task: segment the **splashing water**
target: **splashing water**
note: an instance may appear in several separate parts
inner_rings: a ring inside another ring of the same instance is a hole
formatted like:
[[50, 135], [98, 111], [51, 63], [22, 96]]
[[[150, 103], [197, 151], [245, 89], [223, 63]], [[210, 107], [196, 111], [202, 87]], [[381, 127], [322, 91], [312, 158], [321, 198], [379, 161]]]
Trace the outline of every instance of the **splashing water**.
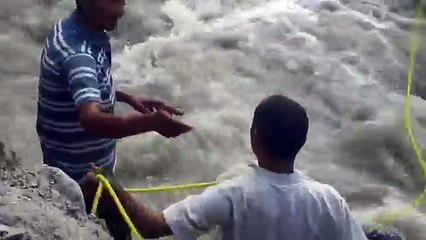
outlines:
[[[308, 141], [295, 165], [312, 178], [332, 185], [345, 195], [359, 221], [367, 221], [378, 212], [400, 207], [409, 202], [423, 189], [425, 182], [405, 132], [403, 118], [404, 94], [408, 64], [408, 26], [414, 16], [411, 1], [383, 1], [257, 0], [244, 1], [236, 0], [177, 0], [161, 1], [133, 0], [128, 3], [127, 14], [113, 34], [114, 74], [117, 88], [158, 97], [186, 109], [184, 120], [195, 127], [195, 131], [177, 139], [167, 140], [155, 134], [146, 134], [120, 141], [118, 148], [118, 174], [128, 186], [135, 186], [213, 180], [225, 172], [223, 176], [242, 173], [256, 160], [250, 151], [249, 130], [253, 110], [258, 102], [268, 94], [281, 93], [295, 99], [306, 107], [311, 121]], [[7, 0], [7, 5], [0, 12], [0, 94], [1, 105], [0, 134], [26, 160], [28, 165], [40, 164], [40, 153], [34, 127], [38, 59], [45, 36], [55, 20], [68, 14], [74, 8], [73, 1], [25, 0]], [[426, 83], [421, 77], [425, 75], [426, 52], [424, 43], [418, 54], [412, 103], [412, 120], [416, 138], [421, 146], [426, 146]], [[425, 239], [424, 224], [419, 220], [420, 213], [397, 222], [396, 226], [411, 239]], [[158, 210], [185, 196], [187, 192], [174, 195], [162, 194], [141, 197]], [[125, 112], [129, 108], [119, 105], [119, 112]]]

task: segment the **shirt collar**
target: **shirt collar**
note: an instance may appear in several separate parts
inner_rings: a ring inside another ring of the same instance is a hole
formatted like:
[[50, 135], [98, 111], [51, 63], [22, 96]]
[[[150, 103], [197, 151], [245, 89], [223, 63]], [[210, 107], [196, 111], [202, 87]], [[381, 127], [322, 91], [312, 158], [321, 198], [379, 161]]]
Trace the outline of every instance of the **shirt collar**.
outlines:
[[110, 39], [110, 38], [106, 32], [95, 32], [88, 29], [83, 25], [79, 18], [80, 12], [79, 14], [78, 10], [74, 10], [71, 14], [69, 18], [70, 21], [73, 26], [78, 33], [83, 35], [86, 40], [93, 44], [100, 45], [104, 45], [108, 43]]
[[286, 185], [298, 183], [302, 182], [307, 180], [306, 179], [305, 177], [299, 170], [295, 170], [292, 174], [278, 173], [272, 172], [258, 166], [255, 170], [255, 174], [259, 177], [268, 181], [274, 183], [282, 185]]

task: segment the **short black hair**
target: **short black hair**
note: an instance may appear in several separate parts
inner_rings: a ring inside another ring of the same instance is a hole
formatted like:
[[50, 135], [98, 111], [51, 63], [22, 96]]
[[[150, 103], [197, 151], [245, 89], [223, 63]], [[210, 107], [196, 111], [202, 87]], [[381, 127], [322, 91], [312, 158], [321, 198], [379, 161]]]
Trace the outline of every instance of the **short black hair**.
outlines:
[[80, 11], [81, 11], [81, 9], [80, 0], [75, 0], [76, 4], [76, 9]]
[[290, 160], [294, 160], [296, 156], [305, 143], [307, 139], [309, 124], [309, 120], [305, 108], [293, 100], [283, 95], [273, 95], [264, 99], [255, 109], [253, 120], [253, 127], [256, 129], [262, 145], [266, 148], [267, 153], [271, 156], [276, 158]]

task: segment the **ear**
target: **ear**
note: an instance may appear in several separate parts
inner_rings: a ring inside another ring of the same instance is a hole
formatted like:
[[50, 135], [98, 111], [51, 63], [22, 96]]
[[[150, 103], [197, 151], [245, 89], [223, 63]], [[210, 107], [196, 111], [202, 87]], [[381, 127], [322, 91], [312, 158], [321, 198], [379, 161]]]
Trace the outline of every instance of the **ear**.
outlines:
[[256, 155], [258, 152], [260, 147], [259, 145], [259, 141], [258, 134], [256, 128], [255, 128], [252, 126], [250, 131], [251, 145], [253, 151]]

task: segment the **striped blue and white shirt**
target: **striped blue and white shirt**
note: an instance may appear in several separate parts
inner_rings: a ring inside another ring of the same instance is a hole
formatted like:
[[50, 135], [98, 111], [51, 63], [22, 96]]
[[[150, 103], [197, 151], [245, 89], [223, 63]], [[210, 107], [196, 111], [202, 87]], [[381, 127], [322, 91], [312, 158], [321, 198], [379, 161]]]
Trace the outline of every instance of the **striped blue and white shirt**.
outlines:
[[112, 169], [115, 164], [115, 139], [100, 138], [89, 134], [81, 126], [77, 109], [79, 105], [90, 102], [100, 102], [102, 111], [114, 114], [115, 92], [111, 71], [111, 47], [107, 33], [92, 32], [84, 28], [78, 17], [78, 12], [74, 11], [69, 17], [61, 20], [56, 23], [52, 32], [47, 38], [41, 57], [37, 122], [37, 132], [40, 140], [44, 163], [59, 168], [75, 180], [80, 180], [90, 169], [90, 162], [94, 162], [97, 166]]

